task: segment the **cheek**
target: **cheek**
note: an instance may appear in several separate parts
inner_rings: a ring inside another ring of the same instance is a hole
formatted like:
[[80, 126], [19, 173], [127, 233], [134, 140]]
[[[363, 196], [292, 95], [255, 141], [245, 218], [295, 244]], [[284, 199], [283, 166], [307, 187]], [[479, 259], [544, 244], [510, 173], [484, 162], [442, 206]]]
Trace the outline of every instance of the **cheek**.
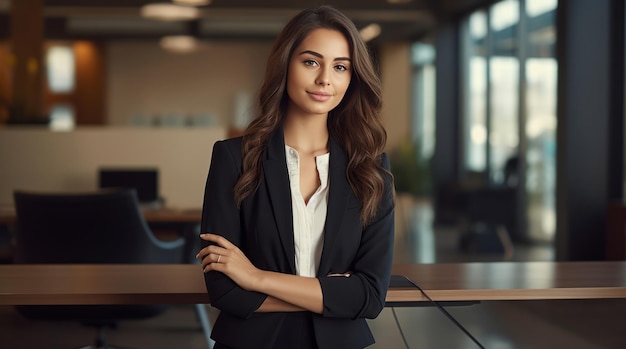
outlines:
[[298, 83], [292, 79], [288, 79], [287, 82], [287, 96], [292, 100], [298, 96], [298, 91], [300, 90], [298, 87]]
[[298, 88], [298, 82], [296, 78], [292, 76], [288, 76], [286, 86], [286, 91], [289, 97], [293, 98], [295, 93], [297, 93]]
[[290, 62], [287, 72], [286, 87], [288, 91], [293, 89], [294, 85], [298, 84], [297, 83], [298, 70], [295, 68], [293, 62]]
[[351, 79], [349, 77], [345, 79], [342, 79], [340, 83], [337, 86], [337, 93], [341, 95], [343, 97], [345, 94], [350, 84]]
[[305, 84], [304, 78], [302, 73], [297, 71], [298, 70], [291, 70], [290, 73], [287, 78], [287, 89], [293, 91], [297, 89], [301, 89]]

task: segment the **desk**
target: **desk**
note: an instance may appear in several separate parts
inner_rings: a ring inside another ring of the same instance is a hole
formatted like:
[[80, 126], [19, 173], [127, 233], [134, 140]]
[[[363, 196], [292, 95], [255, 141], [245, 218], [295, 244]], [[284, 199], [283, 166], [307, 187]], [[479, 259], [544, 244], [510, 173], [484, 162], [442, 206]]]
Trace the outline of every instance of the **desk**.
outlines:
[[[208, 304], [209, 300], [200, 266], [187, 264], [164, 265], [0, 265], [0, 305], [37, 304]], [[394, 265], [393, 273], [407, 276], [422, 287], [436, 301], [542, 300], [549, 299], [581, 299], [626, 298], [626, 262], [497, 262], [493, 263], [415, 264]], [[386, 300], [395, 304], [427, 301], [416, 288], [390, 288]]]
[[[479, 301], [514, 300], [582, 299], [626, 298], [626, 261], [595, 261], [593, 262], [506, 262], [431, 264], [399, 264], [394, 266], [393, 273], [406, 276], [421, 286], [434, 301]], [[405, 302], [410, 301], [426, 301], [425, 297], [416, 291], [409, 289], [397, 289], [387, 294], [387, 301]]]

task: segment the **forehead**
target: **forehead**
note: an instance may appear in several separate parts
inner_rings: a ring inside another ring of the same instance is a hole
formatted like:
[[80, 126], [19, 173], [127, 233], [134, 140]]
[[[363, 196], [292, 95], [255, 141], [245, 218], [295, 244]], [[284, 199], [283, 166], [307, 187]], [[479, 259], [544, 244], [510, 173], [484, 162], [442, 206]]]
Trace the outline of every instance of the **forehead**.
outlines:
[[308, 33], [295, 50], [295, 54], [297, 55], [306, 50], [313, 51], [322, 54], [325, 58], [344, 57], [350, 57], [350, 50], [348, 41], [342, 33], [336, 30], [322, 28], [318, 28]]

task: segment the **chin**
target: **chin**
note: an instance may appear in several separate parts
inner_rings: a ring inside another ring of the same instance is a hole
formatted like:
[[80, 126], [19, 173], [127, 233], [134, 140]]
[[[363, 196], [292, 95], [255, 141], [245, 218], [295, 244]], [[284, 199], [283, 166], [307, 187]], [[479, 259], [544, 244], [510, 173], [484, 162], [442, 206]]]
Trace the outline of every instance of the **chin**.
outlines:
[[332, 109], [324, 108], [322, 109], [314, 109], [310, 111], [311, 114], [318, 115], [326, 116]]

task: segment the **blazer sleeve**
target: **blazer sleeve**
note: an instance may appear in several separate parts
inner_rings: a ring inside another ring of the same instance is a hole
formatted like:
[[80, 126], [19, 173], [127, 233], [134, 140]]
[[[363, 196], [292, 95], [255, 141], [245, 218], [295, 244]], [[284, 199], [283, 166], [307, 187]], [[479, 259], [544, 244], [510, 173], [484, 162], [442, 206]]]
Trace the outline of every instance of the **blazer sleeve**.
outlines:
[[[235, 245], [240, 246], [242, 235], [239, 211], [234, 198], [233, 187], [240, 174], [240, 162], [234, 159], [241, 159], [240, 155], [234, 156], [226, 141], [218, 141], [214, 145], [204, 196], [201, 227], [203, 232], [217, 234], [223, 236]], [[214, 270], [204, 274], [207, 289], [212, 306], [238, 317], [247, 318], [261, 305], [267, 296], [261, 293], [244, 290], [223, 273]], [[206, 247], [210, 243], [201, 239], [202, 247]]]
[[[391, 175], [381, 171], [385, 182], [384, 194], [376, 215], [370, 224], [363, 228], [359, 249], [352, 264], [351, 277], [320, 277], [319, 279], [324, 297], [324, 305], [323, 316], [339, 318], [376, 318], [384, 307], [388, 287], [390, 282], [393, 259], [394, 235], [394, 198], [393, 179]], [[386, 154], [383, 154], [381, 162], [382, 167], [389, 171], [390, 167], [389, 160]]]

